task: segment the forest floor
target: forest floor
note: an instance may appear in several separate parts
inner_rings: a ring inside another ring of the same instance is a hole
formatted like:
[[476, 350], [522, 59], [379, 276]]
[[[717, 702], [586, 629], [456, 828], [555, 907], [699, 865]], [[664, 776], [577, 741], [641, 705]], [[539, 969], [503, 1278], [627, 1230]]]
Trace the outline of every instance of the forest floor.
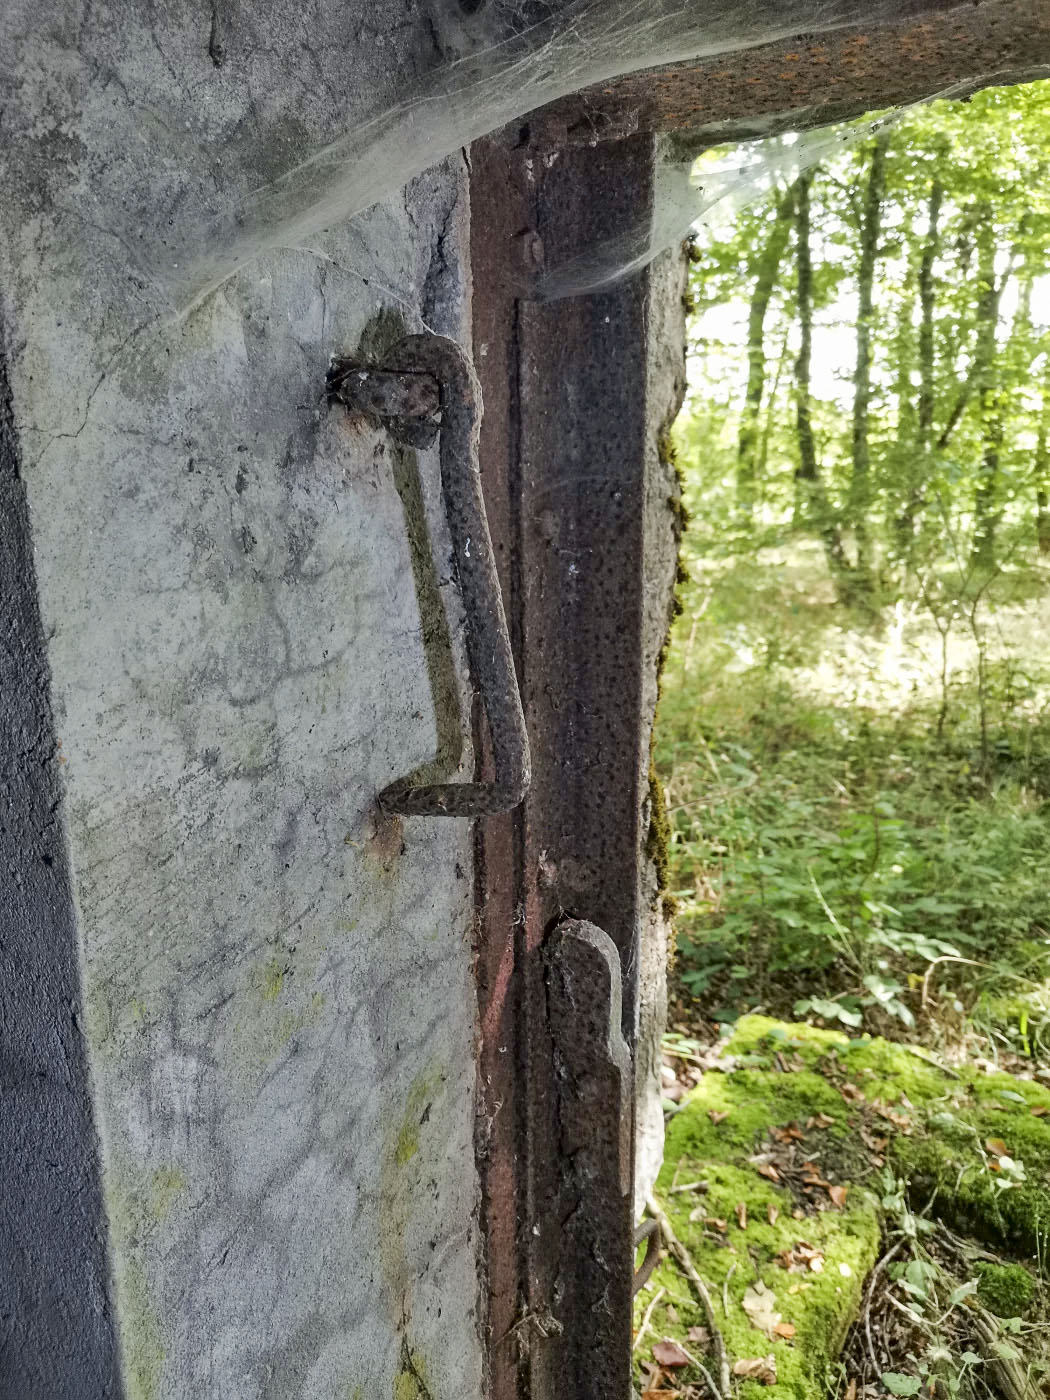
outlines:
[[1050, 1392], [1050, 902], [1043, 875], [1050, 862], [1050, 674], [1032, 659], [1050, 656], [1050, 621], [1039, 605], [1046, 579], [1007, 576], [977, 628], [955, 618], [944, 648], [936, 620], [915, 607], [857, 620], [833, 601], [814, 551], [794, 549], [692, 569], [664, 675], [655, 754], [669, 818], [668, 887], [678, 904], [670, 1029], [664, 1045], [668, 1146], [654, 1201], [710, 1295], [706, 1311], [679, 1258], [667, 1253], [637, 1300], [636, 1381], [648, 1400], [735, 1394], [866, 1400], [893, 1394], [1033, 1400]]

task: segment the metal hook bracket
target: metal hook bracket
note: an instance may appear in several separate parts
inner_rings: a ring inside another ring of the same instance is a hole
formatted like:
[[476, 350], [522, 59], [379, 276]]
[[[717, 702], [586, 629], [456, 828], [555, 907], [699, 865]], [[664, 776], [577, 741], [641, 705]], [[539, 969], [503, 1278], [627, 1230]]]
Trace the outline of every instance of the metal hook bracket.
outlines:
[[482, 493], [478, 455], [482, 408], [481, 389], [469, 357], [455, 341], [428, 333], [407, 337], [392, 350], [382, 368], [343, 360], [334, 361], [328, 376], [329, 400], [378, 421], [397, 440], [414, 448], [430, 446], [438, 437], [443, 499], [467, 624], [467, 649], [472, 677], [482, 699], [489, 730], [494, 773], [492, 781], [414, 786], [402, 779], [381, 791], [378, 802], [388, 812], [406, 815], [477, 817], [511, 810], [522, 802], [531, 777], [528, 739]]

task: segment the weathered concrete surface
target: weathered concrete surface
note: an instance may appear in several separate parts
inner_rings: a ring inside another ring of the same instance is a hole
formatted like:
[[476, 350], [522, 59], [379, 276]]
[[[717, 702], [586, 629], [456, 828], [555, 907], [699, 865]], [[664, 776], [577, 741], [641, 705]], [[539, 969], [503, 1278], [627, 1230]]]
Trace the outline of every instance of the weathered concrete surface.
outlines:
[[57, 813], [61, 800], [44, 649], [8, 385], [0, 367], [0, 714], [0, 1125], [0, 1395], [9, 1400], [80, 1393], [107, 1400], [119, 1392], [114, 1332], [108, 1299], [106, 1236], [80, 1006], [78, 941], [66, 845]]
[[[651, 754], [652, 732], [658, 701], [659, 677], [672, 620], [679, 545], [683, 523], [680, 482], [675, 467], [669, 432], [682, 404], [686, 386], [684, 301], [686, 258], [678, 245], [655, 260], [648, 272], [645, 386], [646, 416], [643, 535], [643, 607], [640, 723], [645, 741], [639, 755]], [[635, 1061], [635, 1212], [639, 1216], [662, 1163], [664, 1131], [660, 1077], [662, 1036], [666, 1026], [667, 976], [671, 928], [660, 882], [667, 877], [666, 814], [653, 809], [664, 800], [661, 787], [650, 781], [650, 772], [639, 773], [639, 791], [647, 794], [646, 815], [649, 835], [641, 855], [642, 924], [639, 942], [639, 1006]]]
[[[457, 158], [314, 249], [274, 251], [178, 322], [138, 266], [137, 250], [301, 157], [434, 58], [414, 7], [319, 1], [306, 13], [278, 4], [100, 2], [77, 10], [57, 0], [8, 0], [0, 16], [0, 273], [4, 335], [65, 779], [65, 823], [75, 879], [84, 993], [125, 1390], [138, 1400], [468, 1396], [480, 1392], [473, 1152], [470, 829], [446, 820], [378, 828], [371, 806], [378, 788], [438, 754], [443, 773], [464, 770], [462, 658], [434, 455], [396, 453], [383, 434], [355, 426], [323, 402], [329, 356], [382, 346], [421, 322], [462, 339], [467, 334], [465, 169]], [[46, 1400], [102, 1393], [49, 1381], [41, 1368], [20, 1395]], [[1, 1318], [3, 1367], [16, 1347], [32, 1375], [34, 1344]], [[5, 1133], [21, 1105], [5, 1099]], [[60, 1091], [42, 1080], [41, 1104]]]

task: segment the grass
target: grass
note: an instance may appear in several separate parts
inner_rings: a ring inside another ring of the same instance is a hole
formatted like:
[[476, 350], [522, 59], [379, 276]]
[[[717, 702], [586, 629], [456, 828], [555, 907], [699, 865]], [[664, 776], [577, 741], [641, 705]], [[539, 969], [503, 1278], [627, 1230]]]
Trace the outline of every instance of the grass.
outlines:
[[[715, 1300], [717, 1323], [733, 1365], [773, 1357], [774, 1384], [741, 1380], [739, 1396], [813, 1400], [874, 1380], [863, 1345], [839, 1359], [851, 1323], [873, 1304], [867, 1281], [880, 1254], [885, 1285], [916, 1314], [915, 1343], [891, 1368], [905, 1387], [932, 1374], [950, 1381], [953, 1350], [982, 1368], [1019, 1334], [1032, 1384], [1046, 1372], [1047, 1238], [1050, 1227], [1050, 1087], [972, 1068], [946, 1071], [894, 1043], [750, 1016], [739, 1020], [717, 1066], [706, 1072], [668, 1124], [665, 1162], [655, 1191]], [[639, 1297], [638, 1320], [648, 1311], [652, 1337], [677, 1341], [710, 1370], [715, 1356], [702, 1313], [674, 1262], [668, 1258]], [[764, 1328], [748, 1309], [759, 1285], [768, 1298], [767, 1320], [777, 1313], [783, 1326]], [[982, 1309], [1003, 1324], [981, 1332]], [[972, 1394], [968, 1387], [929, 1390], [929, 1394]], [[981, 1253], [980, 1241], [990, 1241], [998, 1253]]]
[[682, 1015], [728, 1021], [760, 1005], [776, 1014], [918, 1038], [943, 1050], [1038, 1058], [1050, 1055], [1050, 903], [1043, 874], [1050, 864], [1050, 674], [1033, 663], [1032, 656], [1050, 656], [1050, 626], [1031, 578], [1005, 580], [986, 625], [984, 673], [978, 685], [973, 636], [950, 639], [947, 690], [941, 688], [939, 636], [929, 618], [899, 606], [887, 619], [854, 618], [834, 602], [819, 554], [799, 544], [718, 561], [693, 556], [664, 675], [655, 758], [668, 800], [670, 886], [678, 904], [676, 986]]

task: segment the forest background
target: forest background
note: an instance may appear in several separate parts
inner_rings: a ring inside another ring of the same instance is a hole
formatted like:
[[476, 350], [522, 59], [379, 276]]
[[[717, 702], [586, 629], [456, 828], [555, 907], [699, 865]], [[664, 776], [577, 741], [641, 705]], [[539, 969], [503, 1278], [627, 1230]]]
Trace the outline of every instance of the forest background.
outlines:
[[[1050, 84], [1037, 83], [919, 107], [812, 168], [770, 182], [768, 196], [699, 236], [691, 251], [689, 397], [673, 438], [691, 522], [684, 538], [680, 610], [663, 679], [656, 757], [671, 823], [670, 884], [677, 903], [676, 1022], [680, 1035], [753, 1009], [921, 1040], [946, 1052], [1030, 1057], [1050, 1053], [1050, 905], [1044, 883], [1050, 852], [1050, 202]], [[778, 153], [733, 154], [783, 171], [796, 137]]]

